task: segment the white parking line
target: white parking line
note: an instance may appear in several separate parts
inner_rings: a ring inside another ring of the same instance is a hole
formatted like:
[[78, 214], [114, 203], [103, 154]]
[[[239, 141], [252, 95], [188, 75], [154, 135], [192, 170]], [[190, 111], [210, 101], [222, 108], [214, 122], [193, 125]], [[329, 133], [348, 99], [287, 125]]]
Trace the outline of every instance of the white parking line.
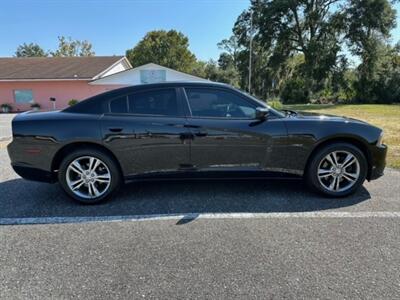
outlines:
[[284, 213], [198, 213], [176, 214], [161, 214], [139, 215], [113, 216], [96, 216], [74, 217], [54, 217], [10, 218], [0, 218], [0, 225], [12, 225], [35, 224], [50, 224], [73, 223], [104, 222], [135, 221], [152, 221], [175, 220], [213, 219], [263, 219], [296, 218], [400, 218], [400, 212], [379, 211], [377, 212], [306, 212]]

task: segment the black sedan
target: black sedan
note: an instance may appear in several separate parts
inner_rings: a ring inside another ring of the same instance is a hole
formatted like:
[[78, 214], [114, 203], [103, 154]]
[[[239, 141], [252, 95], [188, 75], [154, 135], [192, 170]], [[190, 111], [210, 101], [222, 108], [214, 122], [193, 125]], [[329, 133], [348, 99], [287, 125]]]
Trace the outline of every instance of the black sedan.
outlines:
[[51, 182], [58, 181], [67, 194], [80, 202], [95, 203], [110, 197], [123, 182], [130, 180], [157, 178], [195, 178], [238, 177], [282, 175], [304, 178], [313, 189], [329, 196], [345, 196], [355, 192], [366, 180], [373, 180], [383, 175], [387, 147], [382, 143], [383, 135], [382, 130], [364, 122], [344, 117], [318, 115], [275, 110], [255, 98], [229, 86], [221, 84], [176, 82], [144, 85], [122, 88], [92, 97], [62, 111], [52, 112], [29, 112], [20, 114], [12, 121], [13, 141], [7, 146], [13, 168], [21, 177], [32, 180]]

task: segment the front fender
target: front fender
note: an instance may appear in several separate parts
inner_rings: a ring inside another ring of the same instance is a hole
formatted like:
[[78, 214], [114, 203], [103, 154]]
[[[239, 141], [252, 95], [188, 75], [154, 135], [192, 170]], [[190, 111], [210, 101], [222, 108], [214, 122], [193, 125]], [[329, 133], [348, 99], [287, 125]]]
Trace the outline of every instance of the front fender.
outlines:
[[362, 149], [370, 162], [371, 158], [370, 147], [376, 144], [381, 131], [380, 129], [365, 123], [359, 122], [354, 123], [350, 122], [336, 121], [295, 120], [291, 121], [287, 121], [286, 124], [288, 130], [287, 149], [288, 161], [287, 159], [288, 168], [304, 172], [308, 162], [313, 153], [320, 147], [330, 142], [349, 142], [354, 144]]

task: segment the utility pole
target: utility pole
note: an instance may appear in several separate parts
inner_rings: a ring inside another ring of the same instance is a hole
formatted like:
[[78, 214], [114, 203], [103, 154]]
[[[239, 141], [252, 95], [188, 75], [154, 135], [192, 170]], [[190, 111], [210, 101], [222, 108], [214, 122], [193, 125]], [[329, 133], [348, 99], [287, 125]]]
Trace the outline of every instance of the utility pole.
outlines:
[[248, 91], [250, 95], [251, 93], [251, 85], [252, 67], [252, 50], [253, 32], [253, 12], [251, 9], [250, 14], [250, 37], [249, 54], [249, 70], [248, 87]]

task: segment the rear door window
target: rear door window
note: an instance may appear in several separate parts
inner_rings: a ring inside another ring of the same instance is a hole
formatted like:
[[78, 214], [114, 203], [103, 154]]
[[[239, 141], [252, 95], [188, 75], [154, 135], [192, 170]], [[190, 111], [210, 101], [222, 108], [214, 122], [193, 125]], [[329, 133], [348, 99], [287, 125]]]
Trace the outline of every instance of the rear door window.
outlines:
[[137, 92], [128, 96], [128, 105], [129, 113], [133, 114], [148, 115], [173, 116], [180, 116], [179, 109], [178, 99], [174, 87], [169, 89], [162, 89]]
[[128, 113], [128, 109], [127, 96], [125, 95], [126, 96], [121, 96], [110, 100], [109, 105], [109, 111], [112, 113]]

